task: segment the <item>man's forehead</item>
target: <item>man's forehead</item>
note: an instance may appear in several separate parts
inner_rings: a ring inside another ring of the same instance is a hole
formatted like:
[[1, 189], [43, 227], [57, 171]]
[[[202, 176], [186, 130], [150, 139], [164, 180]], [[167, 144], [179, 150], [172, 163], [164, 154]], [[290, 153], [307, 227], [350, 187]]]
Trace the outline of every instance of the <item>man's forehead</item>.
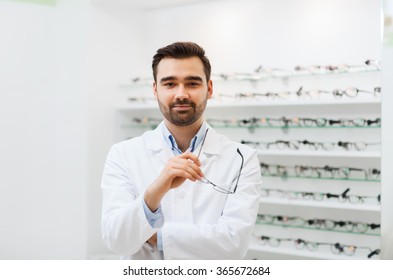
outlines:
[[178, 76], [179, 74], [186, 75], [193, 75], [191, 76], [199, 75], [204, 76], [204, 70], [203, 65], [201, 61], [198, 57], [192, 57], [188, 58], [183, 58], [179, 59], [175, 58], [165, 58], [160, 61], [157, 67], [157, 76]]

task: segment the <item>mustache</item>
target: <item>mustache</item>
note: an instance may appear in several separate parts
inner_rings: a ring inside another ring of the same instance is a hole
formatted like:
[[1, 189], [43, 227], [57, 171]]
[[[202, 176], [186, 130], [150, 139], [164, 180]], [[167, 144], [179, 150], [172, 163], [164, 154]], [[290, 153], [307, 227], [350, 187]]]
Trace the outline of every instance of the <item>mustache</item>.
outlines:
[[189, 105], [194, 108], [195, 108], [196, 104], [190, 100], [186, 99], [184, 100], [177, 100], [177, 101], [170, 104], [170, 108], [172, 108], [178, 105]]

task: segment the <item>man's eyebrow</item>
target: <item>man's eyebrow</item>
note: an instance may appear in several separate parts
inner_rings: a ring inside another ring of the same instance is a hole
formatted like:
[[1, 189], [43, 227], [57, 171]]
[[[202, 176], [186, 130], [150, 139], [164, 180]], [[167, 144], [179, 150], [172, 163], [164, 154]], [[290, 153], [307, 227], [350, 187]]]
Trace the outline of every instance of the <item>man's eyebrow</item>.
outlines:
[[178, 79], [174, 76], [166, 76], [168, 77], [164, 77], [160, 79], [160, 83], [163, 83], [167, 81], [172, 81]]
[[185, 78], [185, 80], [190, 81], [198, 81], [203, 82], [203, 79], [201, 77], [197, 76], [189, 76]]
[[[160, 83], [163, 83], [169, 81], [173, 81], [178, 80], [178, 78], [174, 76], [166, 76], [168, 77], [164, 77], [160, 79]], [[185, 77], [185, 80], [188, 81], [198, 81], [203, 82], [203, 79], [199, 76], [189, 76]]]

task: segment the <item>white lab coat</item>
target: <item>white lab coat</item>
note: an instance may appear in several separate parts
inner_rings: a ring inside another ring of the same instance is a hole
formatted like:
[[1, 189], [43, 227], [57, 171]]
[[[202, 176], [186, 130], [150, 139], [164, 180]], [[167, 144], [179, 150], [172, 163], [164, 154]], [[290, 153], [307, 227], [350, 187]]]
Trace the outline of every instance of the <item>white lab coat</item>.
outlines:
[[[218, 185], [226, 185], [236, 177], [240, 168], [241, 158], [235, 150], [239, 147], [244, 157], [244, 165], [236, 193], [227, 195], [214, 190], [211, 185], [187, 180], [178, 188], [170, 190], [160, 203], [165, 222], [161, 228], [152, 228], [146, 218], [142, 202], [144, 191], [155, 179], [164, 167], [169, 158], [174, 157], [173, 153], [163, 138], [161, 123], [155, 130], [147, 132], [140, 136], [114, 145], [109, 152], [103, 173], [102, 184], [103, 198], [102, 221], [102, 233], [104, 242], [110, 250], [129, 259], [160, 259], [161, 255], [157, 249], [146, 242], [156, 231], [161, 230], [164, 254], [164, 259], [242, 259], [247, 251], [250, 235], [254, 226], [259, 202], [259, 190], [261, 183], [260, 167], [255, 150], [241, 144], [231, 141], [225, 136], [216, 133], [210, 126], [200, 157], [202, 170], [206, 178]], [[198, 146], [194, 153], [200, 151]]]

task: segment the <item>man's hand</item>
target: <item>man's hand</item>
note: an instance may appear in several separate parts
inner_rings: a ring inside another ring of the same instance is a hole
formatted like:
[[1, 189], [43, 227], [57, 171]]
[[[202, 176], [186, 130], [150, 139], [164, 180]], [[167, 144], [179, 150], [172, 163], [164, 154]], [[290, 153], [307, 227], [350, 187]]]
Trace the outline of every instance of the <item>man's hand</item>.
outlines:
[[163, 183], [165, 182], [170, 184], [170, 188], [176, 188], [183, 184], [186, 179], [193, 181], [200, 180], [203, 176], [203, 172], [199, 169], [201, 164], [197, 156], [189, 152], [174, 157], [170, 159], [158, 178], [159, 180], [161, 179]]
[[167, 192], [171, 189], [179, 187], [187, 179], [194, 181], [200, 180], [204, 176], [200, 168], [201, 164], [197, 156], [189, 152], [187, 152], [175, 157], [171, 158], [166, 165], [157, 178], [146, 190], [144, 195], [144, 199], [146, 203], [150, 210], [154, 212], [159, 207], [161, 200]]

